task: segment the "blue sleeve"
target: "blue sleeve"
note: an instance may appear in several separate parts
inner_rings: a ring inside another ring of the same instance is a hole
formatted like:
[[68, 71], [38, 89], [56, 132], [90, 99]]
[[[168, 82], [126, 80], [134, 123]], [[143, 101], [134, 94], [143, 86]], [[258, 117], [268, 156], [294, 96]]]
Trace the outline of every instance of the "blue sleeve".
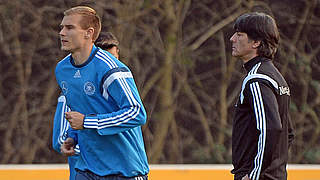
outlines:
[[106, 135], [117, 134], [135, 127], [140, 126], [146, 123], [146, 118], [147, 116], [141, 100], [131, 72], [127, 68], [121, 67], [123, 68], [116, 68], [111, 70], [106, 73], [102, 81], [102, 88], [101, 92], [106, 101], [112, 101], [117, 110], [111, 113], [103, 114], [90, 115], [86, 115], [84, 119], [84, 128], [90, 128], [97, 129], [97, 132], [101, 135]]
[[53, 147], [54, 150], [60, 153], [60, 147], [67, 137], [67, 130], [68, 130], [70, 126], [68, 122], [65, 118], [65, 117], [64, 113], [71, 110], [70, 109], [66, 104], [66, 100], [65, 96], [61, 95], [58, 99], [58, 104], [57, 102], [56, 110], [54, 118], [53, 129], [52, 143]]
[[71, 128], [69, 128], [66, 133], [68, 134], [66, 135], [68, 139], [69, 137], [72, 138], [73, 138], [75, 146], [76, 145], [78, 144], [78, 130], [75, 130]]

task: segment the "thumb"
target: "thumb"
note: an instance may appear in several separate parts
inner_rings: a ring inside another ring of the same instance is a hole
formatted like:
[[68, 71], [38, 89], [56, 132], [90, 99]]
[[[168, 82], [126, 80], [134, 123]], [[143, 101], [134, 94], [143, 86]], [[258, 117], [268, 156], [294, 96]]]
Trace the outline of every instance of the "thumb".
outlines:
[[68, 118], [66, 119], [71, 118], [71, 114], [69, 112], [65, 112], [65, 117]]

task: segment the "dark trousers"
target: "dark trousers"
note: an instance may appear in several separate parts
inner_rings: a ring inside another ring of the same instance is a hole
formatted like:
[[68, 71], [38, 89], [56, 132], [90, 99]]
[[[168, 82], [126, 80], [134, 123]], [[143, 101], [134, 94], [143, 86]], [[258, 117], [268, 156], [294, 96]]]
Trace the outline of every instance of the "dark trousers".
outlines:
[[76, 177], [75, 175], [75, 180], [148, 180], [148, 176], [146, 175], [137, 176], [133, 177], [125, 177], [118, 175], [114, 175], [100, 176], [93, 173], [89, 171], [83, 171], [77, 170]]
[[242, 174], [235, 174], [234, 176], [234, 180], [242, 180], [242, 178], [246, 175]]

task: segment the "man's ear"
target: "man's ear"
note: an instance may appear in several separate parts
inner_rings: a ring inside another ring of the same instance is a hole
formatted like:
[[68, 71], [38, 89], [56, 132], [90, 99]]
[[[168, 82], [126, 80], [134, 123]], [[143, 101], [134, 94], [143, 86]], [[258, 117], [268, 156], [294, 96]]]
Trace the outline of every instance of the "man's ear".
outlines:
[[260, 40], [254, 40], [254, 42], [252, 46], [254, 48], [258, 48], [260, 46], [261, 42]]
[[86, 31], [85, 37], [86, 39], [91, 38], [92, 40], [94, 32], [94, 28], [91, 27], [87, 29], [89, 30]]

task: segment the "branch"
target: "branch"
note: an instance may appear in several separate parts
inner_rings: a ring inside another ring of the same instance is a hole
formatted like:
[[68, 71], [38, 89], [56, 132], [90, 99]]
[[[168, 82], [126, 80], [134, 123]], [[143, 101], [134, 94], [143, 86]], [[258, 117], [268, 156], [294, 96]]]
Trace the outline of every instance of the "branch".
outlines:
[[235, 19], [246, 11], [245, 9], [241, 9], [236, 12], [232, 14], [212, 27], [197, 40], [191, 45], [190, 44], [190, 49], [193, 51], [197, 49], [208, 39], [214, 34], [218, 31], [220, 30], [227, 25], [234, 21]]

